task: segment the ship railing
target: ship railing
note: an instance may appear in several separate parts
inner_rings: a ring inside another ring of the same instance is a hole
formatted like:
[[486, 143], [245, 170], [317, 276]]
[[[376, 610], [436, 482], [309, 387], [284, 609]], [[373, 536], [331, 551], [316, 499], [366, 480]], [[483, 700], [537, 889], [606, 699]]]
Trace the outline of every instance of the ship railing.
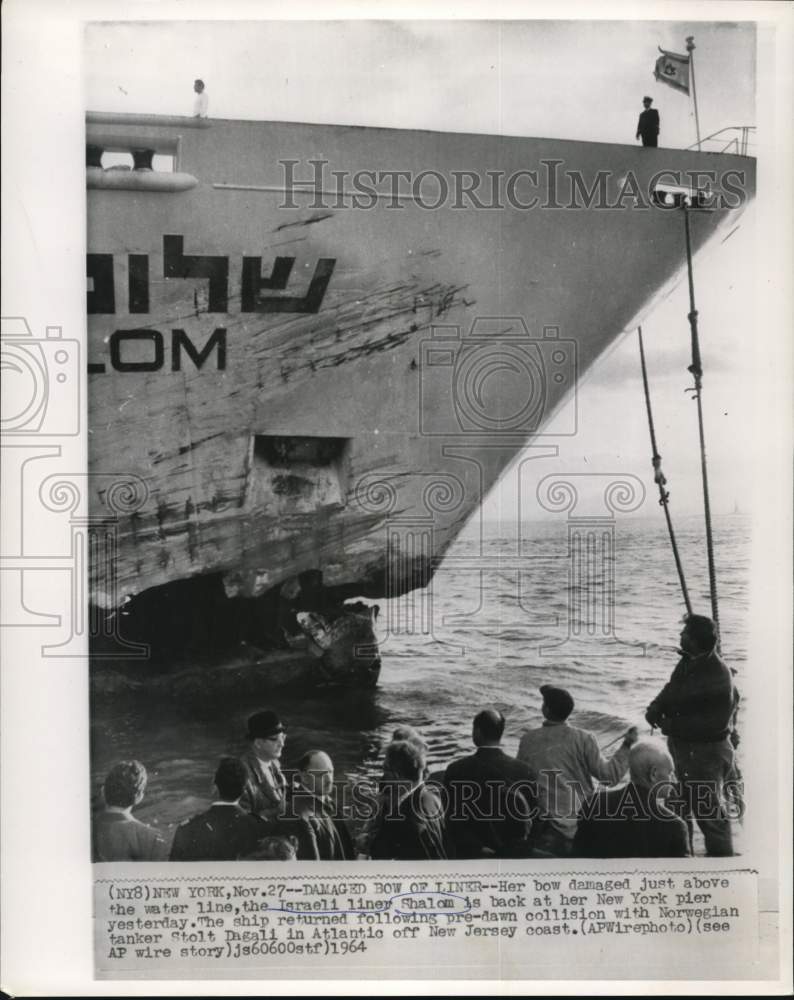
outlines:
[[688, 147], [689, 150], [695, 150], [707, 152], [732, 153], [743, 156], [754, 156], [756, 126], [728, 126], [713, 133]]

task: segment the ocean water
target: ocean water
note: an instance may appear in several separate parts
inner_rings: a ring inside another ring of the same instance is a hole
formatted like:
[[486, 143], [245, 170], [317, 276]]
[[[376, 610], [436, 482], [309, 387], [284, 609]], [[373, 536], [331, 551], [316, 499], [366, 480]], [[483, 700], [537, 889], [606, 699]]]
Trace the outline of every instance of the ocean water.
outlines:
[[[451, 549], [428, 591], [379, 604], [383, 669], [377, 689], [369, 692], [263, 692], [260, 701], [226, 699], [197, 710], [196, 705], [119, 703], [95, 709], [92, 719], [92, 789], [96, 790], [115, 760], [139, 758], [150, 772], [147, 796], [135, 813], [170, 836], [174, 826], [213, 800], [212, 778], [219, 756], [243, 752], [246, 716], [263, 707], [278, 711], [288, 731], [282, 766], [291, 768], [307, 749], [324, 749], [333, 758], [337, 782], [378, 778], [384, 749], [397, 725], [415, 725], [429, 745], [430, 770], [441, 769], [455, 757], [471, 752], [471, 718], [483, 707], [496, 706], [507, 718], [503, 748], [513, 754], [523, 729], [541, 724], [539, 685], [549, 682], [568, 688], [576, 703], [570, 722], [593, 732], [604, 747], [632, 725], [649, 734], [643, 712], [674, 668], [684, 606], [661, 511], [656, 518], [622, 518], [596, 532], [580, 558], [573, 559], [565, 519], [516, 525], [490, 523], [464, 532]], [[750, 536], [750, 518], [734, 514], [715, 519], [715, 560], [717, 565], [723, 657], [734, 670], [740, 691], [746, 659]], [[694, 611], [710, 614], [703, 518], [677, 517], [676, 528]]]

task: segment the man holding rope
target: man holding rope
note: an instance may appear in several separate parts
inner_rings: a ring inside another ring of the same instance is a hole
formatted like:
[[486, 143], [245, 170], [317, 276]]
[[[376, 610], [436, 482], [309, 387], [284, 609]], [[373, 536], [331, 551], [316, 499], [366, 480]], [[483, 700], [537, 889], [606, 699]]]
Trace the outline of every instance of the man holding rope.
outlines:
[[686, 617], [680, 640], [681, 657], [668, 682], [646, 711], [646, 719], [652, 727], [659, 726], [666, 736], [680, 786], [684, 812], [691, 838], [693, 815], [704, 836], [708, 856], [733, 856], [731, 825], [723, 803], [724, 784], [734, 775], [734, 751], [731, 738], [731, 731], [737, 700], [731, 673], [716, 651], [717, 635], [714, 622], [708, 617], [691, 614]]
[[593, 734], [568, 724], [567, 720], [574, 708], [574, 700], [566, 689], [544, 684], [539, 690], [543, 697], [542, 712], [544, 719], [542, 727], [523, 732], [516, 759], [527, 764], [537, 785], [540, 819], [533, 833], [533, 845], [540, 854], [561, 857], [570, 856], [577, 827], [577, 817], [582, 804], [593, 796], [593, 779], [610, 786], [618, 783], [628, 770], [629, 750], [638, 739], [637, 727], [630, 727], [623, 736], [621, 745], [609, 760], [604, 757]]

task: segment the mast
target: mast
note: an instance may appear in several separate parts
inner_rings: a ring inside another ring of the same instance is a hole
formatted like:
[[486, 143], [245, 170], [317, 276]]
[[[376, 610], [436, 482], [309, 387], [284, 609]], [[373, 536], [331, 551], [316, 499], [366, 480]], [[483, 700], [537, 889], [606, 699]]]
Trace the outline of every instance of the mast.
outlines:
[[695, 117], [697, 145], [698, 151], [701, 151], [701, 140], [695, 80], [694, 53], [695, 47], [693, 35], [686, 38], [686, 48], [689, 55], [690, 65], [690, 71], [692, 87], [692, 93]]

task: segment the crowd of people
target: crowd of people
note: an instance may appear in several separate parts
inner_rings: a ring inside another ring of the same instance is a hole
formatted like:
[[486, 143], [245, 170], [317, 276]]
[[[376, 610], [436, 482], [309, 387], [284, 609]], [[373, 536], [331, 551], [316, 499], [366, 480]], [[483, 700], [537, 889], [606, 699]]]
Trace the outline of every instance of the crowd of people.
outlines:
[[493, 707], [478, 711], [471, 726], [475, 752], [452, 761], [443, 769], [429, 772], [427, 744], [412, 726], [398, 727], [385, 750], [382, 776], [377, 784], [335, 784], [333, 760], [321, 749], [307, 749], [292, 774], [283, 773], [280, 762], [286, 739], [286, 728], [274, 710], [258, 711], [247, 720], [247, 753], [221, 759], [214, 775], [217, 798], [208, 809], [178, 825], [170, 846], [157, 831], [131, 814], [146, 792], [146, 770], [139, 761], [121, 761], [112, 768], [103, 784], [104, 806], [94, 817], [94, 860], [99, 861], [149, 860], [198, 861], [245, 860], [417, 860], [578, 857], [683, 857], [692, 854], [693, 819], [700, 826], [709, 856], [733, 855], [730, 806], [741, 802], [734, 757], [737, 696], [730, 671], [718, 655], [715, 624], [704, 616], [689, 615], [681, 635], [681, 658], [669, 681], [646, 710], [646, 721], [668, 738], [667, 749], [654, 737], [640, 741], [636, 725], [627, 729], [615, 751], [607, 758], [592, 734], [569, 723], [575, 702], [568, 690], [552, 685], [541, 686], [543, 724], [522, 734], [515, 757], [502, 750], [506, 718]]

